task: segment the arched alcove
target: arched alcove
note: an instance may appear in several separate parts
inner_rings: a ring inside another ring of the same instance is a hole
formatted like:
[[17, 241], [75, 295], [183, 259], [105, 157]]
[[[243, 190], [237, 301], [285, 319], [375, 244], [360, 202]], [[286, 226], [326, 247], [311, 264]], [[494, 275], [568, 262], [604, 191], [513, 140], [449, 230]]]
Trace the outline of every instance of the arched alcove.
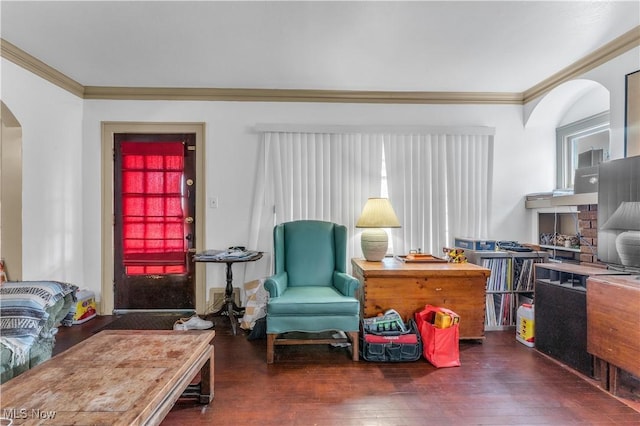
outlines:
[[[601, 84], [593, 80], [579, 79], [566, 82], [551, 90], [529, 109], [525, 109], [525, 128], [547, 126], [558, 127], [566, 123], [565, 116], [575, 112], [574, 121], [576, 121], [609, 110], [610, 102], [609, 90]], [[575, 117], [581, 114], [582, 117]]]
[[19, 122], [11, 111], [4, 103], [0, 101], [0, 181], [0, 256], [5, 262], [5, 266], [9, 279], [14, 281], [22, 279], [22, 128]]
[[[525, 128], [527, 132], [537, 135], [543, 135], [543, 140], [555, 145], [556, 159], [556, 188], [569, 188], [573, 186], [573, 177], [577, 162], [577, 156], [584, 150], [588, 140], [596, 140], [599, 136], [598, 147], [605, 147], [603, 158], [608, 160], [609, 152], [609, 123], [610, 93], [608, 89], [598, 82], [585, 79], [578, 79], [566, 82], [553, 89], [540, 99], [525, 108]], [[576, 141], [584, 140], [582, 145]]]

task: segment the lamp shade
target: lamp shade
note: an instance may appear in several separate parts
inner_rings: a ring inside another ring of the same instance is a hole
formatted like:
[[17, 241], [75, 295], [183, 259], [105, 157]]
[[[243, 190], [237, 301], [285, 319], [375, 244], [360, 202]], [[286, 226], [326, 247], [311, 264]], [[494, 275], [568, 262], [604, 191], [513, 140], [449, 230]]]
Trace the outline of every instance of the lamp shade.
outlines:
[[616, 210], [602, 226], [602, 230], [622, 230], [626, 231], [631, 230], [640, 230], [640, 202], [622, 202]]
[[399, 228], [400, 224], [393, 208], [391, 204], [387, 198], [369, 198], [364, 207], [361, 215], [356, 224], [356, 228]]
[[363, 209], [362, 213], [356, 224], [356, 228], [368, 228], [361, 234], [361, 246], [363, 254], [366, 260], [371, 261], [381, 261], [386, 254], [388, 247], [388, 236], [386, 232], [383, 228], [399, 228], [400, 224], [391, 204], [387, 198], [369, 198]]

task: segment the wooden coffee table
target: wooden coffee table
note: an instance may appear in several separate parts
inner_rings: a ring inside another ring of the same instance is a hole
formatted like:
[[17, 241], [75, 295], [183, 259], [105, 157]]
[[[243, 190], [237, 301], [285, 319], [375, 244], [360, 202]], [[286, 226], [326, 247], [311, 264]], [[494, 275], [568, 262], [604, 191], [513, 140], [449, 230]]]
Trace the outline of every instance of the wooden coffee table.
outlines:
[[[123, 330], [108, 330], [100, 332], [45, 362], [1, 385], [0, 416], [13, 418], [14, 424], [37, 424], [49, 418], [56, 424], [152, 425], [159, 424], [180, 397], [197, 398], [200, 403], [207, 404], [212, 400], [214, 393], [214, 349], [212, 343], [215, 331]], [[196, 385], [192, 383], [200, 373], [200, 381]]]

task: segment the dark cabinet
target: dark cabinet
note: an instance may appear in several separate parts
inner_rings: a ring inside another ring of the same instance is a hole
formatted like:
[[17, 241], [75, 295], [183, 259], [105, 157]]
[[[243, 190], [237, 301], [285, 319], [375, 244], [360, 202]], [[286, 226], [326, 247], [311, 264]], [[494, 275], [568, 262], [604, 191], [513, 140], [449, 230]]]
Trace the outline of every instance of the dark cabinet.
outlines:
[[539, 351], [555, 358], [588, 376], [593, 376], [592, 357], [587, 351], [586, 291], [572, 288], [563, 287], [559, 285], [537, 281], [535, 291], [535, 346]]
[[611, 270], [565, 263], [543, 263], [535, 265], [535, 346], [537, 350], [552, 357], [590, 377], [594, 377], [593, 356], [587, 352], [587, 279], [591, 276], [611, 274]]

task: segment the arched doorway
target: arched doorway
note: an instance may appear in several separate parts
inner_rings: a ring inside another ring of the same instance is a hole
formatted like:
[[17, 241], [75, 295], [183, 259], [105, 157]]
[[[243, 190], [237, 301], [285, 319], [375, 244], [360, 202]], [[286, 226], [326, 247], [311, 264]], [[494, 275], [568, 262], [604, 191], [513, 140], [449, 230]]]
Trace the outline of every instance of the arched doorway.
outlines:
[[0, 256], [4, 261], [7, 274], [10, 280], [16, 281], [22, 279], [22, 128], [19, 122], [10, 110], [4, 103], [0, 102], [1, 106], [0, 113], [1, 130], [0, 135]]

